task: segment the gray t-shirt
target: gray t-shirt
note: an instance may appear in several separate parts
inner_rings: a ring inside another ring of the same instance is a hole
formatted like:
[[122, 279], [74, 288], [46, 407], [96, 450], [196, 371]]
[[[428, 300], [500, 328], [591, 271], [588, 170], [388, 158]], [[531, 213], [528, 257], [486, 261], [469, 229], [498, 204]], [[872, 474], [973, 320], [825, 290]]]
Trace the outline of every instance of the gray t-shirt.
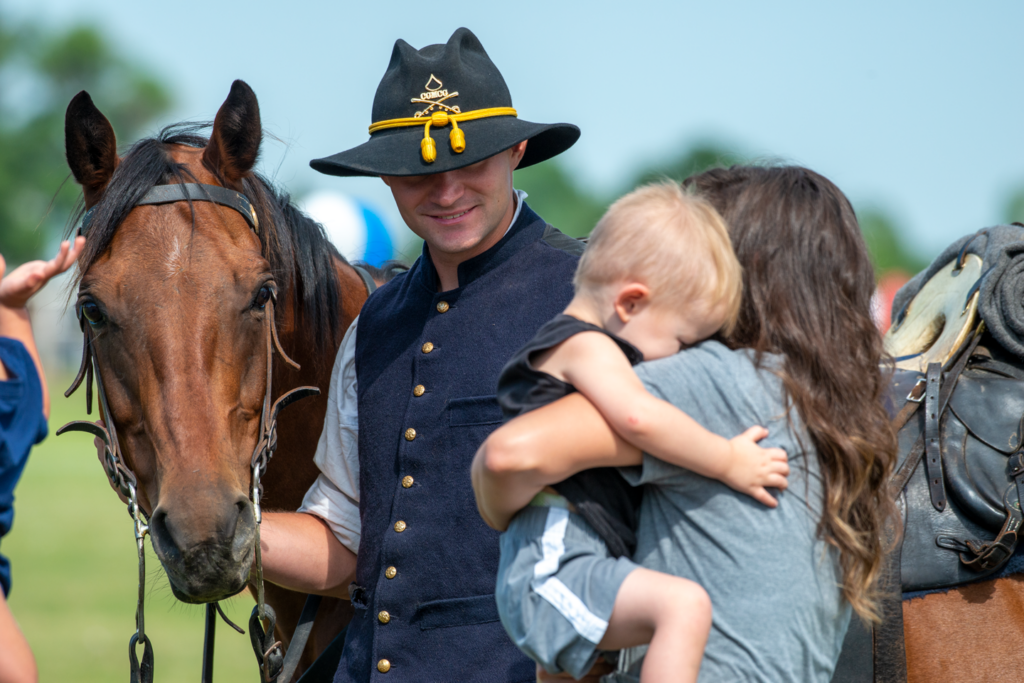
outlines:
[[[779, 506], [773, 510], [717, 481], [708, 479], [645, 454], [642, 466], [621, 470], [632, 485], [648, 484], [643, 499], [635, 560], [644, 567], [692, 579], [705, 588], [713, 604], [713, 624], [699, 677], [700, 682], [739, 681], [829, 683], [852, 612], [841, 594], [838, 552], [815, 536], [821, 508], [821, 489], [818, 463], [813, 448], [794, 411], [792, 425], [787, 419], [781, 380], [767, 368], [777, 366], [778, 357], [765, 357], [762, 370], [755, 367], [749, 350], [732, 351], [718, 342], [708, 341], [674, 356], [638, 365], [637, 372], [651, 393], [675, 405], [709, 430], [731, 439], [753, 425], [764, 425], [771, 433], [761, 444], [786, 449], [791, 467], [788, 490], [778, 495]], [[624, 653], [622, 668], [638, 674], [641, 651]]]

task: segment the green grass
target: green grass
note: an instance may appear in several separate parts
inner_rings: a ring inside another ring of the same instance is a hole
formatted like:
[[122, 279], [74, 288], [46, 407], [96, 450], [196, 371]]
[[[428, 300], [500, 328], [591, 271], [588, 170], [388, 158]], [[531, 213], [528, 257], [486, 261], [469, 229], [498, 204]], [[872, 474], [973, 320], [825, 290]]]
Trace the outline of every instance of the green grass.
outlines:
[[[51, 382], [52, 409], [47, 440], [34, 449], [16, 493], [15, 520], [11, 533], [2, 540], [2, 551], [13, 563], [10, 607], [36, 654], [42, 683], [128, 680], [128, 641], [133, 632], [137, 585], [137, 559], [131, 521], [126, 509], [109, 487], [90, 437], [76, 432], [56, 438], [53, 431], [70, 420], [85, 419], [84, 390], [65, 400], [62, 394], [68, 383]], [[201, 672], [204, 606], [182, 604], [172, 597], [166, 577], [147, 540], [146, 630], [154, 645], [156, 682], [199, 681]], [[217, 629], [215, 681], [258, 681], [256, 664], [247, 635], [240, 635], [221, 622]], [[245, 593], [221, 603], [226, 614], [245, 629], [254, 601]]]

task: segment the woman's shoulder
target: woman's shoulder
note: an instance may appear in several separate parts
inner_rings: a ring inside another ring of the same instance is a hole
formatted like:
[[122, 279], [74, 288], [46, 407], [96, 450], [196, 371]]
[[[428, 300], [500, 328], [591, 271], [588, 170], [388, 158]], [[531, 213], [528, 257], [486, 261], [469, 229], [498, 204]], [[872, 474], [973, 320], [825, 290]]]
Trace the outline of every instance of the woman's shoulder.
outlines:
[[644, 363], [637, 367], [637, 373], [646, 384], [659, 388], [668, 386], [677, 387], [682, 383], [691, 388], [711, 384], [720, 389], [731, 387], [741, 387], [752, 384], [762, 385], [767, 382], [774, 387], [778, 380], [773, 370], [778, 366], [778, 357], [770, 354], [763, 355], [758, 364], [751, 349], [732, 349], [717, 340], [706, 340], [675, 355]]
[[787, 403], [781, 379], [775, 371], [779, 363], [779, 357], [764, 355], [758, 360], [750, 349], [731, 349], [717, 341], [706, 341], [670, 357], [642, 364], [637, 368], [638, 376], [651, 394], [674, 405], [711, 431], [730, 439], [753, 425], [761, 425], [771, 429], [775, 426], [790, 425]]

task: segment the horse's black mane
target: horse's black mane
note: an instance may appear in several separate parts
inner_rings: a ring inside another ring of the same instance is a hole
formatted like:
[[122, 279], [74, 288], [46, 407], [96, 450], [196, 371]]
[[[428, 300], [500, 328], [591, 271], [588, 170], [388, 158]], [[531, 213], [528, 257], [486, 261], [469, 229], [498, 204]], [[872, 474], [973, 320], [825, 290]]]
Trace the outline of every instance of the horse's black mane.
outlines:
[[[322, 227], [292, 204], [289, 195], [258, 174], [242, 180], [244, 192], [255, 208], [261, 229], [259, 235], [263, 255], [269, 262], [284, 297], [291, 296], [296, 310], [296, 325], [310, 331], [316, 357], [330, 363], [343, 330], [339, 330], [341, 302], [341, 288], [331, 260], [343, 258], [327, 238]], [[137, 141], [122, 158], [92, 217], [86, 247], [80, 259], [79, 273], [84, 273], [109, 246], [118, 228], [134, 207], [152, 187], [160, 184], [198, 182], [186, 167], [173, 161], [168, 152], [168, 146], [177, 145], [204, 148], [209, 140], [199, 133], [209, 127], [209, 123], [185, 123], [165, 127], [157, 136]], [[85, 210], [81, 206], [71, 225], [77, 225]]]

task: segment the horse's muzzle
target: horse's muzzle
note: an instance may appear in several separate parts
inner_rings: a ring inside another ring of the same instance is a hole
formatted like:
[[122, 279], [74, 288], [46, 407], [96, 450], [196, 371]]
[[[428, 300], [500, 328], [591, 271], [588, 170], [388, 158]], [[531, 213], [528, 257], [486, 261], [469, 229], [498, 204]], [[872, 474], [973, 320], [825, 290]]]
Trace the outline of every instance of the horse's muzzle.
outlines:
[[215, 511], [201, 505], [193, 498], [178, 510], [159, 505], [152, 515], [149, 526], [154, 548], [167, 574], [175, 598], [188, 603], [207, 603], [227, 598], [243, 590], [247, 584], [253, 560], [256, 526], [251, 503], [246, 497], [239, 495], [232, 503], [217, 505]]

